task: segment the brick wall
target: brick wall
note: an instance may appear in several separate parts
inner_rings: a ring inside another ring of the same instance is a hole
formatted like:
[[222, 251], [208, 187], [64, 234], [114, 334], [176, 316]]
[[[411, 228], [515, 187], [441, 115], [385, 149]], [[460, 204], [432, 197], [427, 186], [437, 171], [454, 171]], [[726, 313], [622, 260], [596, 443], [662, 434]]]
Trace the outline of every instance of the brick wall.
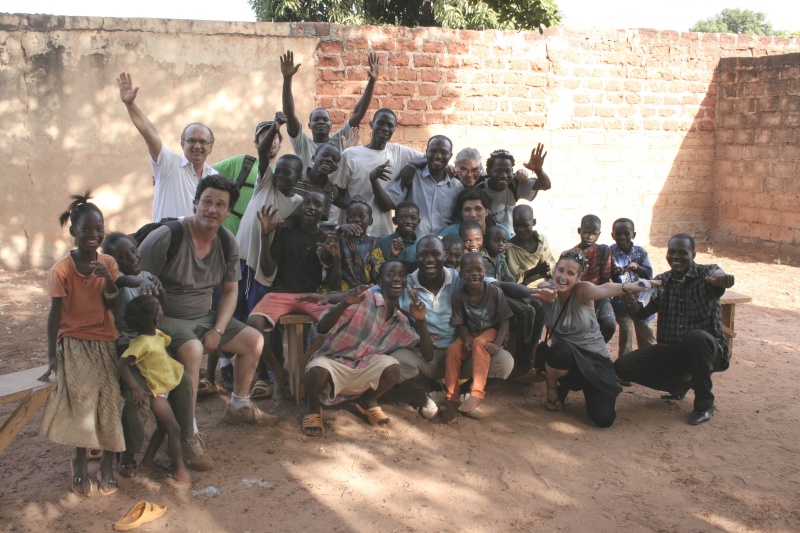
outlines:
[[[0, 14], [0, 93], [4, 138], [0, 138], [0, 149], [16, 187], [5, 194], [8, 203], [19, 208], [0, 224], [0, 267], [49, 266], [69, 245], [69, 236], [54, 223], [53, 204], [61, 209], [67, 194], [91, 185], [99, 192], [110, 228], [128, 230], [148, 219], [153, 191], [142, 183], [151, 175], [144, 146], [119, 102], [114, 77], [120, 71], [134, 70], [143, 88], [139, 97], [170, 148], [177, 149], [177, 137], [184, 124], [201, 119], [214, 129], [217, 140], [211, 161], [252, 150], [252, 128], [259, 119], [271, 117], [280, 107], [279, 53], [291, 48], [302, 66], [294, 85], [297, 111], [302, 123], [315, 106], [329, 108], [336, 128], [346, 121], [366, 82], [367, 51], [378, 53], [383, 70], [367, 120], [379, 106], [396, 110], [400, 124], [393, 140], [422, 150], [430, 135], [448, 134], [457, 150], [471, 145], [485, 155], [498, 147], [512, 150], [520, 167], [538, 141], [549, 150], [545, 166], [554, 184], [533, 203], [539, 227], [560, 249], [574, 244], [580, 217], [594, 212], [604, 221], [602, 242], [610, 242], [610, 222], [623, 215], [636, 221], [639, 243], [663, 243], [672, 232], [689, 231], [701, 241], [711, 241], [715, 217], [727, 208], [715, 202], [715, 141], [720, 126], [718, 66], [722, 58], [770, 56], [800, 51], [798, 39], [633, 30], [549, 30], [542, 36], [535, 32], [457, 31], [434, 28], [354, 27], [306, 23], [286, 24], [75, 18]], [[369, 140], [369, 127], [364, 121], [361, 141]]]
[[756, 248], [795, 259], [800, 257], [800, 53], [771, 57], [722, 59], [719, 66], [720, 76], [719, 120], [716, 138], [717, 151], [714, 166], [715, 213], [713, 238], [717, 241]]

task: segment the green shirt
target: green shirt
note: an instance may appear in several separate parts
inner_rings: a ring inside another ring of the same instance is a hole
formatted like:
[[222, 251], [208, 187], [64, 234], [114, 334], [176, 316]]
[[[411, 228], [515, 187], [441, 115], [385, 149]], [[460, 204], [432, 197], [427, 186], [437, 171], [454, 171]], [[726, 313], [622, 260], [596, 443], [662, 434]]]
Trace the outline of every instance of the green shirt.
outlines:
[[[253, 196], [254, 188], [258, 175], [258, 169], [259, 163], [257, 158], [245, 182], [240, 189], [240, 195], [238, 200], [231, 212], [223, 221], [222, 226], [228, 229], [235, 235], [237, 234], [241, 219], [248, 204]], [[223, 160], [211, 166], [221, 175], [235, 182], [237, 181], [246, 155], [242, 154]]]

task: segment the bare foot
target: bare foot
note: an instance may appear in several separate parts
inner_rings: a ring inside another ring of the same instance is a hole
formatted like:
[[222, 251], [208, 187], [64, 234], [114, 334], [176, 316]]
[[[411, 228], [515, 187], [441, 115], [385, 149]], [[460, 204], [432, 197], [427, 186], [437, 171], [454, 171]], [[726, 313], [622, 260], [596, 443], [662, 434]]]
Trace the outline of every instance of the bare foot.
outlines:
[[143, 459], [138, 466], [138, 472], [142, 475], [151, 479], [157, 480], [158, 479], [163, 479], [169, 475], [168, 469], [154, 461], [146, 461]]
[[446, 401], [439, 411], [439, 415], [444, 423], [450, 423], [457, 418], [459, 409], [459, 403], [451, 401]]
[[467, 414], [479, 408], [483, 402], [483, 398], [478, 398], [471, 394], [470, 396], [457, 410], [462, 413]]
[[172, 477], [176, 481], [180, 483], [191, 485], [193, 481], [190, 473], [187, 467], [182, 464], [176, 463], [175, 470]]

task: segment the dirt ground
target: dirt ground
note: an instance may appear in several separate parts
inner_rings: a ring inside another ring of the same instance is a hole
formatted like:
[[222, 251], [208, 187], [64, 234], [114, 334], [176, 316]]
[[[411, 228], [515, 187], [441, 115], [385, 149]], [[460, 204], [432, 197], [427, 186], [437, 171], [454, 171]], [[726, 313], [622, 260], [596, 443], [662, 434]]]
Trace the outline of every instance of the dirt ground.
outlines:
[[[231, 428], [220, 423], [227, 395], [215, 396], [198, 401], [198, 418], [217, 468], [198, 475], [191, 490], [145, 479], [120, 479], [121, 490], [112, 496], [83, 499], [69, 492], [71, 450], [38, 436], [38, 414], [0, 458], [0, 531], [105, 531], [141, 498], [169, 506], [168, 514], [140, 531], [266, 532], [271, 531], [439, 531], [521, 531], [800, 532], [800, 403], [798, 399], [800, 316], [798, 268], [738, 250], [718, 249], [698, 254], [698, 263], [716, 262], [736, 277], [735, 291], [753, 296], [753, 304], [737, 306], [735, 343], [731, 368], [714, 379], [718, 410], [711, 422], [695, 428], [685, 423], [691, 409], [691, 394], [682, 402], [660, 400], [660, 393], [633, 385], [618, 398], [618, 419], [612, 428], [599, 430], [587, 420], [582, 395], [573, 393], [564, 412], [552, 414], [543, 408], [545, 387], [493, 382], [486, 398], [493, 416], [481, 421], [462, 419], [450, 426], [423, 420], [396, 392], [386, 396], [384, 408], [396, 424], [388, 431], [373, 429], [350, 406], [325, 411], [327, 435], [322, 439], [302, 436], [299, 429], [300, 408], [261, 399], [262, 408], [283, 417], [277, 428]], [[43, 271], [0, 272], [0, 368], [4, 374], [46, 363], [45, 323], [48, 306]], [[657, 272], [665, 270], [664, 248], [649, 249]], [[210, 487], [218, 489], [218, 496], [192, 494]], [[5, 419], [12, 407], [2, 406], [0, 414]], [[609, 347], [616, 356], [616, 338]]]

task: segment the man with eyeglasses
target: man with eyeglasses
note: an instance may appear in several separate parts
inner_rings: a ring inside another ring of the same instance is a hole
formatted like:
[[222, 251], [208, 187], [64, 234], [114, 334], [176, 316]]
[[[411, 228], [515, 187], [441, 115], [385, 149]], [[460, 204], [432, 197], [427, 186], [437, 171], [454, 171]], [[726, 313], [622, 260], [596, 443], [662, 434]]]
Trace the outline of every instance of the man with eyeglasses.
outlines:
[[135, 102], [140, 87], [134, 87], [130, 73], [122, 72], [118, 78], [120, 96], [134, 125], [145, 140], [150, 156], [155, 185], [152, 221], [157, 222], [165, 218], [190, 216], [193, 212], [193, 199], [199, 181], [205, 176], [217, 173], [206, 161], [213, 148], [214, 140], [213, 132], [202, 123], [191, 123], [182, 131], [181, 140], [182, 154], [169, 151], [162, 141], [155, 127]]

